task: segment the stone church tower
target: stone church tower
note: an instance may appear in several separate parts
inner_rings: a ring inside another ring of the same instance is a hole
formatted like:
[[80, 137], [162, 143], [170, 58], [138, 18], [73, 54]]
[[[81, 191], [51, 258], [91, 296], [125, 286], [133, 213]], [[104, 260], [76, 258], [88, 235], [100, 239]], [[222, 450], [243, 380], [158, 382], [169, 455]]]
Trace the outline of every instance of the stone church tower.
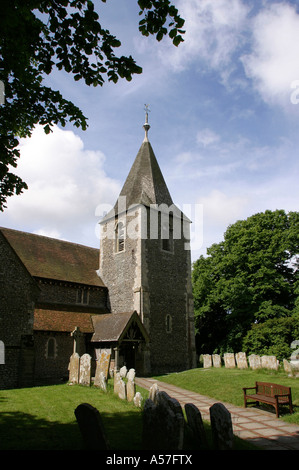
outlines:
[[190, 220], [174, 205], [148, 138], [148, 115], [146, 111], [145, 137], [114, 207], [101, 221], [100, 275], [108, 289], [111, 314], [133, 311], [137, 312], [151, 340], [141, 352], [143, 359], [143, 370], [145, 374], [161, 373], [188, 369], [196, 366], [193, 302], [191, 282], [191, 264], [189, 244], [190, 234]]

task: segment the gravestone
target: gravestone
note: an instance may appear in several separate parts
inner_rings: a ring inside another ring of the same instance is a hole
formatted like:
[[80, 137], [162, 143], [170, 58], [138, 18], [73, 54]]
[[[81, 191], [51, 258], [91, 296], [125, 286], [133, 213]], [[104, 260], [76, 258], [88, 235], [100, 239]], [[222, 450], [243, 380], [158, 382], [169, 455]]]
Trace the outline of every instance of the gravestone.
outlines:
[[195, 405], [191, 403], [187, 403], [184, 407], [186, 414], [187, 419], [187, 423], [192, 432], [193, 437], [193, 441], [196, 448], [197, 449], [207, 450], [208, 448], [205, 432], [202, 419], [201, 414], [199, 410]]
[[285, 359], [283, 359], [283, 364], [285, 372], [286, 372], [290, 375], [288, 376], [294, 376], [294, 372], [293, 369], [292, 364]]
[[80, 360], [78, 353], [73, 353], [70, 358], [69, 369], [69, 380], [70, 384], [78, 384], [79, 380]]
[[225, 406], [221, 403], [215, 403], [210, 409], [210, 419], [212, 435], [213, 443], [216, 450], [233, 450], [233, 440], [234, 439], [233, 432], [231, 416], [229, 412]]
[[106, 392], [107, 390], [107, 381], [104, 372], [101, 371], [98, 375], [97, 377], [97, 381], [94, 385], [99, 388]]
[[134, 380], [130, 380], [130, 378], [127, 382], [126, 387], [127, 400], [130, 402], [133, 401], [136, 391], [136, 386]]
[[155, 404], [156, 402], [156, 398], [157, 394], [159, 391], [159, 389], [157, 383], [155, 383], [150, 387], [149, 392], [149, 399], [153, 401]]
[[225, 353], [224, 355], [224, 359], [225, 367], [228, 368], [235, 368], [236, 364], [235, 363], [235, 358], [234, 353]]
[[126, 366], [122, 366], [124, 367], [121, 367], [120, 372], [119, 370], [120, 377], [124, 378], [125, 376], [126, 378], [127, 370]]
[[108, 349], [102, 349], [98, 352], [97, 356], [96, 368], [94, 384], [95, 386], [99, 386], [98, 383], [101, 371], [103, 373], [106, 381], [108, 380], [109, 370], [111, 355], [111, 348], [106, 348]]
[[132, 368], [127, 372], [126, 378], [129, 380], [134, 381], [135, 379], [135, 370], [136, 369]]
[[135, 406], [141, 408], [143, 399], [141, 393], [139, 392], [137, 392], [134, 397], [133, 402]]
[[78, 406], [75, 410], [75, 414], [76, 418], [84, 443], [86, 450], [109, 450], [109, 444], [101, 418], [99, 411], [95, 408], [89, 404], [83, 403]]
[[204, 354], [203, 357], [203, 366], [204, 368], [208, 368], [212, 367], [212, 356], [208, 354]]
[[261, 360], [262, 368], [265, 368], [274, 370], [278, 370], [278, 362], [275, 356], [267, 356], [265, 355], [261, 357]]
[[121, 376], [119, 372], [115, 372], [114, 377], [114, 393], [121, 399], [126, 399], [126, 385]]
[[181, 406], [177, 400], [171, 397], [165, 392], [159, 392], [156, 396], [156, 404], [150, 399], [146, 399], [143, 411], [142, 449], [146, 450], [180, 450], [183, 448], [184, 432], [184, 428], [185, 422]]
[[81, 355], [80, 363], [79, 384], [86, 386], [90, 386], [91, 384], [91, 356], [87, 353], [82, 356]]
[[213, 366], [217, 368], [221, 367], [221, 356], [217, 354], [213, 354], [212, 356]]
[[248, 368], [247, 358], [246, 357], [246, 353], [244, 352], [240, 352], [236, 354], [235, 359], [236, 357], [237, 367], [240, 369], [244, 369]]
[[251, 356], [250, 354], [248, 358], [249, 362], [249, 366], [253, 369], [260, 369], [262, 366], [261, 361], [261, 357], [258, 355], [252, 354]]

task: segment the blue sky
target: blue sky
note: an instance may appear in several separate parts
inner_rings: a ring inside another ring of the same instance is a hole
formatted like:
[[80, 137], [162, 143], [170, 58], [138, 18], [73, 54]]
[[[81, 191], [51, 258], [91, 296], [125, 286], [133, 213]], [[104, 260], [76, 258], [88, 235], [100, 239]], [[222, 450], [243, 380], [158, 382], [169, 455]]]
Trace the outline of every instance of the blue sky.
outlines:
[[293, 1], [198, 0], [178, 0], [174, 2], [185, 21], [185, 41], [177, 48], [167, 39], [159, 43], [153, 38], [143, 38], [138, 31], [138, 5], [134, 0], [107, 0], [106, 4], [95, 1], [101, 24], [122, 41], [121, 54], [132, 55], [144, 72], [129, 82], [107, 83], [102, 87], [90, 88], [65, 73], [56, 72], [47, 78], [47, 83], [81, 108], [89, 120], [89, 128], [83, 132], [69, 125], [65, 128], [56, 128], [48, 137], [37, 127], [31, 138], [21, 141], [21, 157], [17, 171], [29, 185], [29, 189], [20, 196], [10, 198], [5, 212], [0, 214], [0, 225], [59, 238], [96, 247], [100, 244], [98, 236], [99, 207], [114, 203], [143, 140], [144, 104], [150, 104], [149, 122], [151, 126], [149, 137], [174, 202], [182, 207], [202, 207], [202, 223], [200, 228], [196, 219], [192, 226], [192, 260], [206, 253], [206, 248], [221, 241], [228, 225], [264, 210], [283, 209], [287, 212], [298, 210], [299, 190], [298, 179], [299, 127], [299, 9]]

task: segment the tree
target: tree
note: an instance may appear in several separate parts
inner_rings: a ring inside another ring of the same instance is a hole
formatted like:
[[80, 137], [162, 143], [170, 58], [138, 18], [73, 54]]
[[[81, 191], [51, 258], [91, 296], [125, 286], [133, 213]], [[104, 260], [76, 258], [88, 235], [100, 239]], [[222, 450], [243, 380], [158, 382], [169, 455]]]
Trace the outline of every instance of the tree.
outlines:
[[[18, 148], [19, 138], [30, 136], [34, 126], [38, 123], [42, 124], [46, 133], [50, 133], [52, 124], [64, 126], [68, 120], [85, 131], [87, 125], [87, 119], [76, 105], [62, 97], [60, 92], [44, 86], [43, 79], [55, 68], [71, 73], [75, 81], [84, 80], [87, 85], [102, 86], [106, 80], [116, 83], [121, 78], [131, 81], [133, 75], [143, 72], [131, 56], [127, 57], [115, 55], [115, 49], [121, 45], [119, 40], [100, 24], [98, 15], [94, 9], [94, 3], [90, 0], [1, 0], [0, 61], [0, 80], [5, 88], [5, 103], [1, 105], [0, 122], [0, 209], [3, 212], [8, 197], [15, 193], [19, 194], [28, 186], [10, 170], [16, 167], [20, 155]], [[139, 30], [144, 36], [154, 35], [159, 42], [168, 34], [174, 45], [178, 46], [182, 40], [184, 20], [179, 16], [178, 11], [168, 0], [138, 0], [140, 15]]]
[[271, 319], [290, 317], [297, 306], [296, 301], [298, 294], [299, 212], [286, 213], [282, 210], [276, 210], [254, 215], [243, 221], [239, 221], [228, 227], [224, 235], [224, 242], [212, 245], [207, 251], [208, 257], [201, 256], [194, 264], [192, 272], [198, 348], [207, 353], [217, 351], [224, 352], [240, 350], [243, 338], [254, 323], [259, 324]]

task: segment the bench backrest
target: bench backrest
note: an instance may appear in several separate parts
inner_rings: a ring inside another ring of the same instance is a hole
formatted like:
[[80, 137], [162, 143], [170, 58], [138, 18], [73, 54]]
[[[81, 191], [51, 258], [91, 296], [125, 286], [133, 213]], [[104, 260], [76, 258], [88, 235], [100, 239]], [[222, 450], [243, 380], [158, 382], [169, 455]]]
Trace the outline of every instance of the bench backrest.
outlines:
[[258, 393], [266, 396], [273, 397], [276, 395], [283, 394], [291, 394], [291, 388], [289, 387], [277, 384], [264, 382], [256, 382], [257, 392]]

